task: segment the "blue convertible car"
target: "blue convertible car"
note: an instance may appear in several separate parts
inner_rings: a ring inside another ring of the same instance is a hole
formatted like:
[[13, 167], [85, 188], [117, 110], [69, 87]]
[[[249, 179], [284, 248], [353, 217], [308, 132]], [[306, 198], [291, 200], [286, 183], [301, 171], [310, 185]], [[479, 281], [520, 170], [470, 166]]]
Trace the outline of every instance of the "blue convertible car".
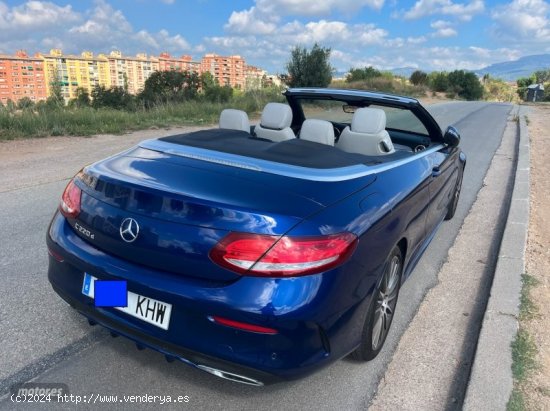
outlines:
[[[217, 128], [145, 141], [126, 151], [85, 167], [68, 183], [48, 231], [49, 279], [55, 291], [93, 324], [99, 323], [115, 334], [134, 340], [139, 348], [149, 347], [164, 353], [169, 360], [178, 359], [217, 376], [242, 383], [258, 385], [301, 377], [351, 353], [357, 360], [370, 360], [380, 352], [390, 328], [401, 284], [411, 272], [442, 221], [452, 217], [457, 206], [465, 163], [457, 131], [451, 127], [444, 132], [416, 99], [362, 91], [327, 89], [289, 89], [284, 93], [288, 103], [267, 103], [258, 125], [251, 127], [246, 112], [230, 109], [223, 111]], [[126, 280], [127, 305], [101, 308], [94, 299], [100, 283], [95, 280]]]

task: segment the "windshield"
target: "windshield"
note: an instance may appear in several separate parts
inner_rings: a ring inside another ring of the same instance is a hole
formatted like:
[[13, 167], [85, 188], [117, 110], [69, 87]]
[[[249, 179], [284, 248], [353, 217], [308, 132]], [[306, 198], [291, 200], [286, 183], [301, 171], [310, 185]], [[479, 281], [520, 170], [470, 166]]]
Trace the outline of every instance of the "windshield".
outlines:
[[[334, 123], [344, 123], [351, 124], [354, 111], [361, 106], [351, 105], [344, 101], [339, 100], [307, 99], [298, 99], [306, 119], [320, 119], [330, 121]], [[426, 128], [414, 113], [407, 109], [403, 108], [383, 106], [375, 104], [372, 104], [367, 107], [383, 109], [386, 114], [386, 128], [428, 136], [429, 134]]]

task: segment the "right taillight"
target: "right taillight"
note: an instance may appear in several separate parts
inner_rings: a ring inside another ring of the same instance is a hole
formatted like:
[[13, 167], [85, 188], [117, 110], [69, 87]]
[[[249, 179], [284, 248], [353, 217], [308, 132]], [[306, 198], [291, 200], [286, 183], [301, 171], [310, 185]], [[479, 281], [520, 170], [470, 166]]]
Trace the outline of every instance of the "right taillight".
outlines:
[[59, 207], [61, 212], [65, 217], [76, 218], [79, 214], [81, 210], [81, 190], [75, 183], [73, 178], [71, 180], [65, 189], [62, 196], [61, 202]]
[[288, 277], [315, 274], [335, 267], [346, 261], [351, 255], [356, 247], [358, 239], [354, 234], [347, 232], [322, 236], [302, 237], [284, 236], [280, 238], [274, 236], [243, 233], [231, 233], [220, 241], [210, 252], [210, 257], [214, 262], [223, 267], [244, 275], [275, 277]]

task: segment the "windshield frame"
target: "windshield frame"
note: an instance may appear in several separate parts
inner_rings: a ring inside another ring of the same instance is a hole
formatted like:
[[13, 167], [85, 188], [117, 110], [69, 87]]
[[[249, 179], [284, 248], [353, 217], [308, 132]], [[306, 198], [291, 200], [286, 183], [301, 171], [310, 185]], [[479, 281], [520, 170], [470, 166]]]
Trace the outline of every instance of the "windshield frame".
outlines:
[[[306, 118], [304, 114], [300, 103], [300, 99], [310, 99], [314, 100], [331, 99], [341, 101], [353, 106], [364, 107], [374, 104], [378, 106], [385, 106], [410, 110], [415, 117], [423, 124], [428, 132], [428, 136], [432, 142], [443, 143], [443, 134], [439, 125], [429, 113], [416, 99], [388, 94], [357, 90], [335, 89], [303, 88], [298, 89], [294, 88], [290, 88], [283, 93], [286, 97], [287, 101], [293, 112], [292, 126], [299, 129]], [[404, 131], [418, 135], [422, 135], [409, 131]]]

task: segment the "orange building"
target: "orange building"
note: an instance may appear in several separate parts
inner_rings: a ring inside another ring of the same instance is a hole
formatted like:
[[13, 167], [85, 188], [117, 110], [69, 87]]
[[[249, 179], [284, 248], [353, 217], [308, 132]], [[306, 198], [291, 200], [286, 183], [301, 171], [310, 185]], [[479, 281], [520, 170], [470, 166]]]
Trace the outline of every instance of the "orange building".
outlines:
[[24, 97], [28, 97], [34, 102], [46, 99], [47, 95], [46, 84], [44, 73], [44, 65], [43, 60], [39, 57], [29, 57], [25, 51], [20, 50], [14, 56], [0, 55], [0, 102], [5, 105], [9, 99], [15, 103]]
[[200, 63], [192, 61], [192, 57], [188, 55], [184, 55], [179, 58], [172, 57], [169, 53], [165, 52], [160, 54], [158, 58], [159, 68], [160, 71], [168, 71], [172, 70], [179, 71], [184, 71], [200, 73]]
[[207, 54], [202, 58], [201, 65], [201, 72], [210, 72], [217, 81], [222, 86], [228, 85], [234, 88], [244, 89], [246, 85], [245, 66], [245, 61], [242, 57], [237, 55], [226, 57], [213, 54]]

